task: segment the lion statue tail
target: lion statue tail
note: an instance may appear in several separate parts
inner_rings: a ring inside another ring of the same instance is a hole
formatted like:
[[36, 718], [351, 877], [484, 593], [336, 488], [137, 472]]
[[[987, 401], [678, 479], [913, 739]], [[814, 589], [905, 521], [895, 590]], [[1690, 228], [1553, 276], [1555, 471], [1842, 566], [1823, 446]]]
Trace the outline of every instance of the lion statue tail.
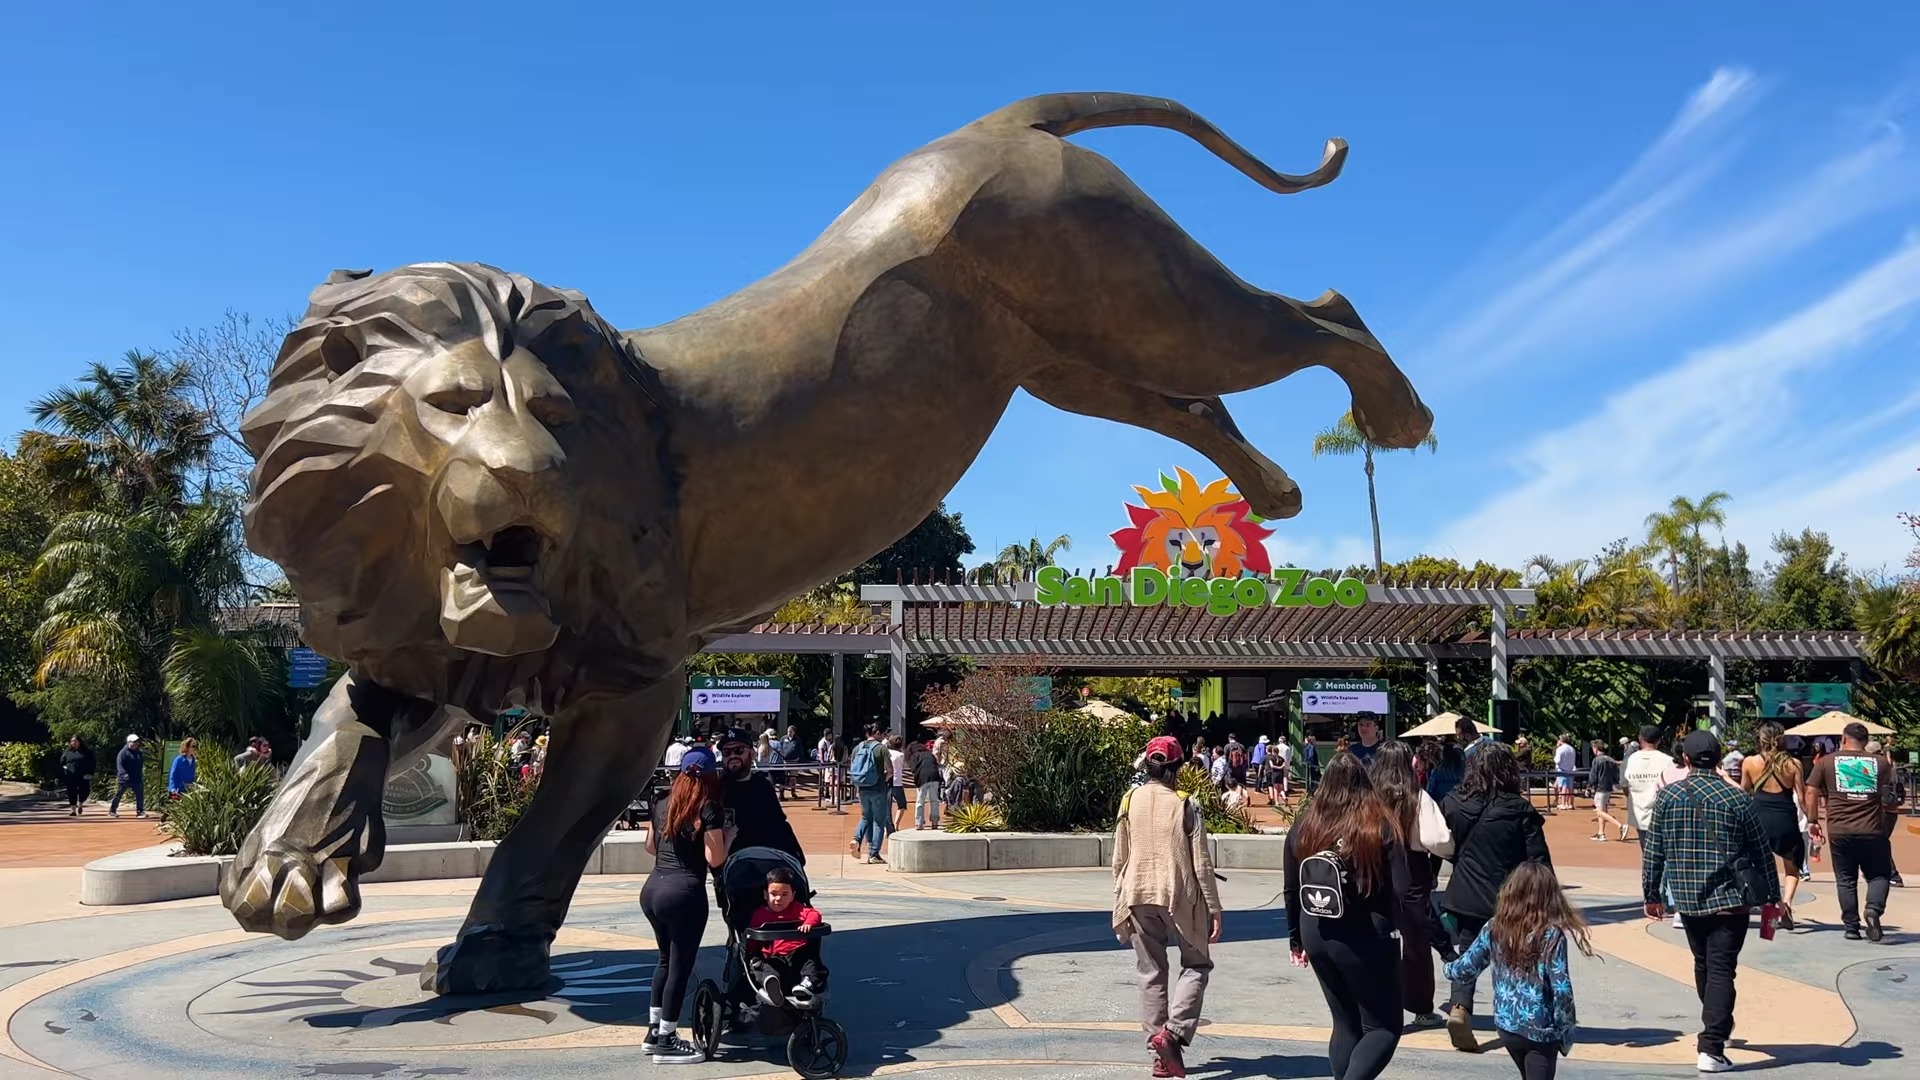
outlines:
[[1303, 176], [1276, 171], [1228, 137], [1221, 130], [1186, 107], [1168, 99], [1127, 94], [1082, 92], [1034, 96], [1014, 103], [974, 122], [977, 128], [1027, 127], [1063, 138], [1083, 131], [1120, 126], [1147, 126], [1165, 128], [1184, 134], [1273, 193], [1290, 194], [1323, 186], [1339, 176], [1349, 149], [1344, 139], [1327, 139], [1320, 165]]

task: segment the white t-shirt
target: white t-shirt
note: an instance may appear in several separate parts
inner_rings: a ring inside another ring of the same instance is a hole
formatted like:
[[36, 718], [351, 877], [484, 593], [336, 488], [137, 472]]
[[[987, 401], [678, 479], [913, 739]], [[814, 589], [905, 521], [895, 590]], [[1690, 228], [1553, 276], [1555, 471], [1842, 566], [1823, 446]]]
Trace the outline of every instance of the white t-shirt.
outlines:
[[1571, 744], [1562, 743], [1555, 749], [1555, 769], [1561, 776], [1570, 776], [1574, 773], [1576, 764], [1576, 753]]
[[1629, 755], [1622, 769], [1622, 781], [1627, 793], [1629, 822], [1635, 828], [1643, 831], [1651, 825], [1654, 806], [1660, 789], [1664, 786], [1663, 776], [1674, 767], [1674, 760], [1667, 754], [1658, 750], [1640, 749]]
[[830, 736], [823, 735], [816, 746], [816, 760], [829, 763], [832, 759], [832, 741]]
[[892, 787], [904, 787], [904, 765], [906, 756], [903, 750], [890, 750], [888, 751], [890, 759], [892, 776]]
[[1293, 754], [1293, 750], [1290, 744], [1286, 742], [1281, 742], [1277, 744], [1277, 752], [1280, 763], [1284, 766], [1290, 765]]
[[676, 769], [680, 766], [688, 748], [681, 742], [676, 740], [669, 745], [666, 751], [664, 761], [665, 766], [670, 769]]

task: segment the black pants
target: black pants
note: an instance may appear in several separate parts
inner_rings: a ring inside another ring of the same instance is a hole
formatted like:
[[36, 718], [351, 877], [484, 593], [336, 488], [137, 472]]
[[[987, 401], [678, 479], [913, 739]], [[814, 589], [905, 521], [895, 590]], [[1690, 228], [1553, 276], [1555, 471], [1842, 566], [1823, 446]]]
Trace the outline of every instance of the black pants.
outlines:
[[1502, 1032], [1502, 1041], [1518, 1069], [1523, 1080], [1553, 1080], [1556, 1074], [1559, 1055], [1559, 1043], [1531, 1042], [1509, 1032]]
[[84, 776], [64, 775], [63, 780], [69, 808], [81, 806], [85, 800], [89, 790], [88, 778]]
[[1838, 902], [1844, 923], [1848, 928], [1859, 928], [1860, 918], [1857, 877], [1865, 877], [1867, 884], [1866, 914], [1877, 918], [1885, 912], [1893, 869], [1890, 839], [1883, 835], [1833, 835], [1829, 843]]
[[[1452, 913], [1455, 921], [1455, 929], [1452, 940], [1456, 951], [1464, 953], [1477, 937], [1487, 920], [1479, 917]], [[1457, 1006], [1464, 1007], [1470, 1014], [1473, 1009], [1478, 978], [1452, 979], [1449, 1007]]]
[[[1420, 1015], [1433, 1012], [1435, 1003], [1435, 978], [1433, 957], [1430, 950], [1436, 939], [1435, 932], [1444, 933], [1437, 920], [1431, 920], [1416, 927], [1403, 927], [1401, 940], [1402, 1004], [1405, 1011]], [[1424, 853], [1412, 852], [1408, 861], [1412, 885], [1411, 893], [1421, 911], [1432, 914], [1430, 899], [1434, 882], [1428, 858]]]
[[651, 926], [659, 952], [651, 988], [650, 1005], [661, 1009], [663, 1021], [678, 1024], [709, 913], [707, 895], [699, 878], [683, 874], [653, 874], [646, 880], [640, 895], [641, 909]]
[[1334, 1080], [1373, 1080], [1387, 1068], [1397, 1048], [1403, 1021], [1401, 1006], [1402, 990], [1399, 943], [1361, 914], [1324, 929], [1316, 918], [1303, 918], [1302, 944], [1333, 1018], [1328, 1054]]
[[820, 944], [816, 941], [807, 941], [797, 951], [785, 955], [761, 954], [748, 958], [749, 973], [758, 981], [760, 976], [769, 971], [777, 975], [783, 988], [790, 990], [801, 978], [811, 978], [816, 989], [824, 988], [828, 971], [820, 959]]
[[1726, 1042], [1733, 1030], [1736, 995], [1735, 978], [1740, 953], [1749, 932], [1749, 909], [1739, 909], [1707, 915], [1683, 915], [1682, 920], [1693, 957], [1696, 991], [1703, 1005], [1703, 1027], [1697, 1041], [1697, 1052], [1724, 1056]]

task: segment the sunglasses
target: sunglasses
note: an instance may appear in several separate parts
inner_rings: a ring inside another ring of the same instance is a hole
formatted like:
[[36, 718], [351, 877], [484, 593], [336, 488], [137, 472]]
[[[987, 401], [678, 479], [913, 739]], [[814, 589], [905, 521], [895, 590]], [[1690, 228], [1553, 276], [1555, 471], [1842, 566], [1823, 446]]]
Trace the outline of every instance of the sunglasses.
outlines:
[[728, 746], [722, 747], [720, 751], [722, 756], [729, 757], [744, 756], [750, 753], [750, 747], [738, 744], [734, 744]]

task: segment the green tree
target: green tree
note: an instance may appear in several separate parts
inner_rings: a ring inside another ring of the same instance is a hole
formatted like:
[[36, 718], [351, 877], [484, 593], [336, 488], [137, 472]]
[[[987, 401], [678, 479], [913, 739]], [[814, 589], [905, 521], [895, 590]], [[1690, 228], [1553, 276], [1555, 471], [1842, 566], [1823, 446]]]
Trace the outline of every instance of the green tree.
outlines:
[[120, 368], [94, 363], [76, 386], [63, 387], [32, 405], [32, 415], [40, 428], [21, 435], [20, 454], [34, 460], [47, 478], [54, 501], [63, 509], [136, 508], [154, 504], [176, 509], [186, 502], [194, 473], [205, 468], [214, 441], [207, 415], [188, 398], [188, 373], [184, 367], [136, 350], [127, 353]]
[[1838, 556], [1827, 534], [1808, 528], [1796, 535], [1783, 532], [1775, 535], [1771, 544], [1778, 558], [1768, 566], [1770, 577], [1759, 621], [1761, 630], [1854, 629], [1854, 583], [1843, 556]]
[[1688, 583], [1696, 591], [1702, 587], [1702, 565], [1705, 555], [1703, 531], [1708, 525], [1721, 529], [1725, 523], [1725, 505], [1731, 498], [1726, 492], [1715, 490], [1696, 502], [1684, 496], [1674, 496], [1667, 511], [1650, 514], [1646, 520], [1649, 545], [1664, 553], [1669, 570], [1668, 585], [1677, 593], [1682, 587], [1681, 567], [1686, 566]]
[[929, 573], [935, 578], [964, 579], [963, 557], [975, 551], [974, 542], [966, 530], [960, 514], [948, 510], [943, 502], [910, 532], [839, 579], [860, 584], [893, 584], [899, 580], [912, 581], [917, 572], [925, 582]]
[[1037, 536], [1026, 542], [1007, 545], [1001, 550], [992, 566], [997, 578], [1011, 577], [1017, 580], [1030, 578], [1041, 567], [1055, 565], [1057, 555], [1071, 549], [1072, 543], [1068, 535], [1063, 534], [1044, 544]]
[[[1368, 494], [1374, 556], [1374, 567], [1377, 574], [1385, 573], [1375, 479], [1375, 452], [1389, 452], [1395, 448], [1382, 446], [1372, 441], [1357, 426], [1349, 410], [1335, 424], [1314, 437], [1311, 450], [1316, 458], [1322, 455], [1345, 456], [1362, 455]], [[1437, 453], [1437, 437], [1430, 434], [1418, 445]]]

